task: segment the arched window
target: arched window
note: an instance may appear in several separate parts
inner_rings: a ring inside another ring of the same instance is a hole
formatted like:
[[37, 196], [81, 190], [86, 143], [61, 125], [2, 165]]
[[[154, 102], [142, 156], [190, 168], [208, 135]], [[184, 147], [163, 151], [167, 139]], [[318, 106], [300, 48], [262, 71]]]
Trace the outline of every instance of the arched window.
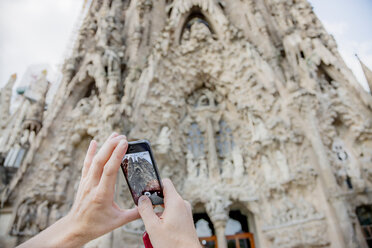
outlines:
[[190, 127], [187, 140], [187, 144], [188, 148], [192, 153], [195, 158], [199, 157], [204, 155], [204, 138], [199, 128], [197, 123], [192, 123]]
[[207, 237], [212, 236], [212, 230], [208, 222], [204, 219], [200, 219], [195, 223], [195, 227], [197, 232], [198, 237]]
[[203, 246], [203, 248], [212, 248], [216, 247], [216, 238], [213, 224], [209, 217], [207, 213], [203, 212], [205, 213], [195, 213], [193, 214], [193, 218], [197, 234], [201, 243]]
[[[253, 233], [249, 232], [248, 222], [248, 218], [244, 215], [238, 210], [233, 210], [229, 212], [229, 218], [226, 224], [225, 233], [228, 246], [233, 248], [237, 247], [244, 248], [249, 248], [254, 247], [254, 242]], [[216, 247], [217, 241], [213, 224], [208, 215], [209, 214], [203, 213], [194, 213], [193, 216], [194, 222], [199, 239], [203, 247], [213, 248]]]
[[98, 95], [98, 89], [94, 81], [92, 82], [91, 82], [87, 88], [85, 93], [84, 98], [88, 98], [93, 95]]
[[223, 119], [219, 123], [219, 130], [217, 133], [216, 139], [218, 155], [223, 158], [224, 157], [232, 152], [234, 144], [233, 139], [232, 131], [231, 129]]
[[229, 218], [226, 225], [225, 234], [228, 235], [234, 235], [238, 233], [242, 233], [243, 232], [241, 223], [239, 221]]
[[225, 233], [228, 245], [228, 247], [252, 248], [254, 244], [253, 235], [253, 234], [249, 232], [248, 220], [247, 216], [243, 215], [239, 210], [233, 210], [229, 212], [229, 218], [226, 225]]
[[72, 93], [70, 97], [70, 102], [75, 103], [72, 105], [74, 108], [80, 108], [88, 102], [94, 98], [99, 96], [99, 91], [96, 85], [96, 83], [94, 79], [90, 77], [88, 77], [88, 78], [78, 84], [75, 89]]
[[180, 39], [181, 42], [187, 40], [188, 40], [192, 37], [196, 38], [198, 40], [205, 40], [207, 36], [211, 36], [213, 38], [214, 31], [213, 30], [206, 17], [202, 14], [200, 10], [196, 8], [194, 8], [189, 16], [186, 20], [184, 24], [181, 32]]
[[205, 25], [210, 31], [212, 34], [212, 31], [208, 22], [206, 21], [204, 16], [200, 13], [195, 13], [191, 15], [190, 15], [186, 24], [184, 28], [190, 30], [192, 25], [196, 24], [194, 23], [199, 23]]

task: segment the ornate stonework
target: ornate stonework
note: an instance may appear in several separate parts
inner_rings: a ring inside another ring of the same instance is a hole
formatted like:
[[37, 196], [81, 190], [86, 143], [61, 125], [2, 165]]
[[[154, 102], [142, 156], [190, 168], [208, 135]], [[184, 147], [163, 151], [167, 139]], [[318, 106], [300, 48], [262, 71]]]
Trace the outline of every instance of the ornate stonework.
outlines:
[[[326, 32], [307, 1], [261, 0], [257, 1], [219, 0], [94, 0], [89, 7], [72, 55], [65, 63], [63, 69], [64, 76], [56, 96], [44, 116], [40, 115], [45, 98], [40, 98], [28, 112], [21, 109], [11, 116], [1, 105], [1, 150], [3, 158], [15, 147], [23, 147], [27, 152], [14, 176], [2, 186], [1, 202], [4, 207], [13, 210], [8, 222], [9, 228], [1, 233], [3, 240], [11, 245], [39, 232], [67, 212], [73, 201], [83, 160], [89, 141], [93, 138], [101, 142], [113, 131], [124, 133], [131, 139], [145, 138], [152, 142], [161, 176], [171, 178], [182, 195], [193, 204], [195, 213], [206, 212], [213, 224], [220, 247], [226, 247], [225, 230], [230, 211], [237, 210], [249, 214], [249, 224], [257, 247], [366, 247], [354, 212], [357, 206], [372, 204], [372, 97], [362, 89], [339, 55], [334, 39]], [[136, 222], [92, 242], [85, 247], [141, 247], [141, 223]], [[120, 173], [118, 183], [117, 202], [126, 207], [133, 206], [124, 178]]]

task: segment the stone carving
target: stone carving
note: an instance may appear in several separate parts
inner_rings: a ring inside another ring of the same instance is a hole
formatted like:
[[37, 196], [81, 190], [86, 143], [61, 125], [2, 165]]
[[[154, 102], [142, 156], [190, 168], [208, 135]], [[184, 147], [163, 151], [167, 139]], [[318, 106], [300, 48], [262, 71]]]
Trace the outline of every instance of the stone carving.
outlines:
[[43, 71], [41, 76], [37, 82], [40, 85], [44, 85], [44, 87], [39, 89], [41, 91], [36, 93], [40, 96], [36, 103], [32, 105], [30, 109], [27, 113], [25, 121], [23, 123], [23, 133], [22, 137], [20, 141], [23, 146], [29, 146], [29, 144], [33, 143], [36, 135], [40, 130], [42, 126], [43, 115], [44, 113], [46, 95], [48, 91], [49, 87], [49, 83], [46, 79], [47, 72]]
[[17, 74], [13, 74], [10, 78], [5, 87], [3, 88], [2, 89], [0, 93], [0, 100], [1, 104], [0, 111], [1, 128], [2, 129], [6, 126], [3, 126], [7, 121], [10, 115], [10, 104], [12, 93], [13, 87], [15, 82], [17, 78]]
[[323, 221], [316, 221], [312, 222], [306, 223], [301, 226], [297, 226], [289, 228], [285, 228], [277, 230], [270, 230], [266, 231], [266, 235], [271, 242], [274, 247], [286, 248], [299, 247], [303, 247], [310, 246], [308, 247], [326, 246], [330, 243], [327, 237], [327, 224]]
[[280, 206], [272, 206], [272, 220], [268, 229], [272, 228], [273, 226], [290, 225], [300, 222], [307, 221], [315, 219], [323, 219], [324, 215], [317, 212], [313, 206], [308, 202], [301, 197], [299, 199], [297, 203], [294, 203], [290, 198], [284, 197], [281, 202]]
[[47, 201], [45, 201], [41, 203], [37, 208], [36, 216], [37, 216], [36, 222], [36, 226], [41, 230], [45, 229], [48, 225], [48, 217], [49, 211], [48, 206], [49, 202]]
[[[312, 204], [300, 197], [299, 201], [293, 202], [290, 198], [284, 197], [281, 202], [281, 205], [272, 207], [272, 220], [270, 224], [264, 228], [266, 236], [272, 241], [275, 247], [283, 247], [316, 246], [329, 244], [329, 240], [327, 236], [327, 226], [324, 221], [324, 215], [316, 211]], [[279, 236], [284, 234], [284, 232], [288, 232], [288, 234], [284, 236]]]
[[171, 140], [170, 141], [171, 130], [166, 126], [161, 129], [158, 140], [157, 140], [156, 144], [158, 147], [159, 154], [160, 153], [164, 154], [166, 153], [170, 150]]
[[[44, 114], [44, 103], [25, 100], [14, 114], [9, 115], [9, 97], [12, 81], [1, 91], [0, 154], [4, 159], [16, 148], [27, 146], [27, 153], [15, 174], [0, 187], [2, 205], [12, 208], [11, 235], [26, 238], [37, 233], [66, 213], [73, 202], [82, 164], [90, 139], [95, 138], [99, 144], [113, 131], [124, 133], [131, 139], [145, 138], [151, 141], [161, 176], [170, 177], [183, 197], [191, 202], [196, 211], [206, 211], [213, 223], [220, 247], [226, 247], [225, 228], [230, 209], [253, 213], [248, 221], [259, 244], [265, 247], [357, 247], [362, 241], [351, 236], [357, 232], [356, 217], [350, 213], [360, 204], [372, 204], [369, 194], [372, 186], [372, 142], [372, 96], [361, 89], [338, 53], [334, 39], [326, 32], [306, 1], [262, 0], [250, 1], [180, 0], [159, 2], [144, 0], [123, 1], [119, 0], [107, 1], [93, 0], [87, 9], [74, 50], [63, 66], [63, 77], [57, 95]], [[138, 247], [143, 227], [141, 223], [135, 223], [119, 230], [104, 244], [121, 244], [128, 240], [129, 247]], [[132, 207], [128, 190], [118, 179], [118, 197], [124, 207]]]
[[48, 226], [49, 222], [49, 204], [48, 200], [41, 201], [34, 198], [28, 198], [20, 204], [17, 209], [13, 224], [10, 231], [11, 235], [27, 236], [31, 236], [43, 230]]
[[219, 221], [226, 221], [228, 220], [228, 216], [226, 215], [227, 211], [226, 211], [229, 206], [231, 203], [232, 202], [219, 196], [213, 196], [214, 199], [206, 204], [206, 209], [211, 218], [214, 222]]

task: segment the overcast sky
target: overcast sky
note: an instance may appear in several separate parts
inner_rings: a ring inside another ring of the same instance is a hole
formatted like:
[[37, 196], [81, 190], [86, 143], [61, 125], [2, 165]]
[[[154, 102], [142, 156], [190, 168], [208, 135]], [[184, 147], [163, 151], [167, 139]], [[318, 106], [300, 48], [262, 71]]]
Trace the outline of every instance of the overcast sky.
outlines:
[[[27, 67], [34, 64], [49, 64], [57, 71], [57, 65], [61, 63], [70, 39], [74, 24], [81, 10], [82, 0], [0, 0], [0, 87], [6, 83], [11, 74], [18, 73], [18, 83]], [[372, 69], [372, 34], [371, 30], [372, 18], [372, 0], [310, 0], [315, 12], [321, 20], [329, 32], [335, 36], [340, 52], [348, 66], [352, 69], [360, 83], [367, 89], [367, 84], [359, 64], [354, 55], [356, 52], [364, 63]]]
[[355, 56], [356, 52], [361, 60], [372, 70], [372, 30], [371, 26], [372, 22], [372, 0], [310, 0], [315, 12], [323, 23], [327, 31], [331, 33], [335, 38], [338, 45], [339, 51], [346, 63], [352, 70], [359, 81], [365, 89], [368, 89], [368, 85], [358, 61]]
[[49, 64], [56, 70], [57, 65], [63, 61], [63, 57], [70, 39], [74, 24], [82, 7], [82, 0], [0, 0], [0, 84], [2, 85], [7, 82], [11, 74], [17, 73], [17, 81], [19, 82], [29, 65], [40, 64]]

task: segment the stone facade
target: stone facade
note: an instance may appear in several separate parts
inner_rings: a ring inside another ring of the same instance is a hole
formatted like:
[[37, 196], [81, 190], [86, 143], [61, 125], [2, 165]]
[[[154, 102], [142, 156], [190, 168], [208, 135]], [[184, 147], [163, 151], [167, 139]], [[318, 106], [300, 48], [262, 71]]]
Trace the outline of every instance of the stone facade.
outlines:
[[[191, 202], [195, 213], [205, 212], [213, 224], [219, 247], [226, 247], [225, 231], [230, 210], [239, 210], [248, 217], [249, 229], [254, 235], [256, 247], [367, 247], [355, 213], [356, 207], [372, 204], [372, 96], [362, 89], [339, 55], [335, 41], [325, 30], [307, 1], [303, 0], [172, 0], [93, 0], [81, 29], [72, 55], [64, 64], [62, 82], [52, 104], [43, 117], [44, 90], [39, 100], [10, 116], [1, 104], [1, 151], [4, 157], [14, 147], [24, 147], [27, 153], [11, 180], [3, 185], [1, 199], [4, 214], [0, 216], [2, 241], [10, 246], [38, 233], [66, 213], [72, 204], [79, 179], [82, 163], [89, 141], [93, 138], [101, 142], [113, 131], [126, 134], [130, 140], [144, 138], [151, 141], [161, 176], [171, 178], [185, 199]], [[93, 247], [141, 247], [142, 223], [134, 222], [86, 245]], [[132, 207], [133, 203], [121, 171], [118, 178], [117, 202], [124, 207]]]

